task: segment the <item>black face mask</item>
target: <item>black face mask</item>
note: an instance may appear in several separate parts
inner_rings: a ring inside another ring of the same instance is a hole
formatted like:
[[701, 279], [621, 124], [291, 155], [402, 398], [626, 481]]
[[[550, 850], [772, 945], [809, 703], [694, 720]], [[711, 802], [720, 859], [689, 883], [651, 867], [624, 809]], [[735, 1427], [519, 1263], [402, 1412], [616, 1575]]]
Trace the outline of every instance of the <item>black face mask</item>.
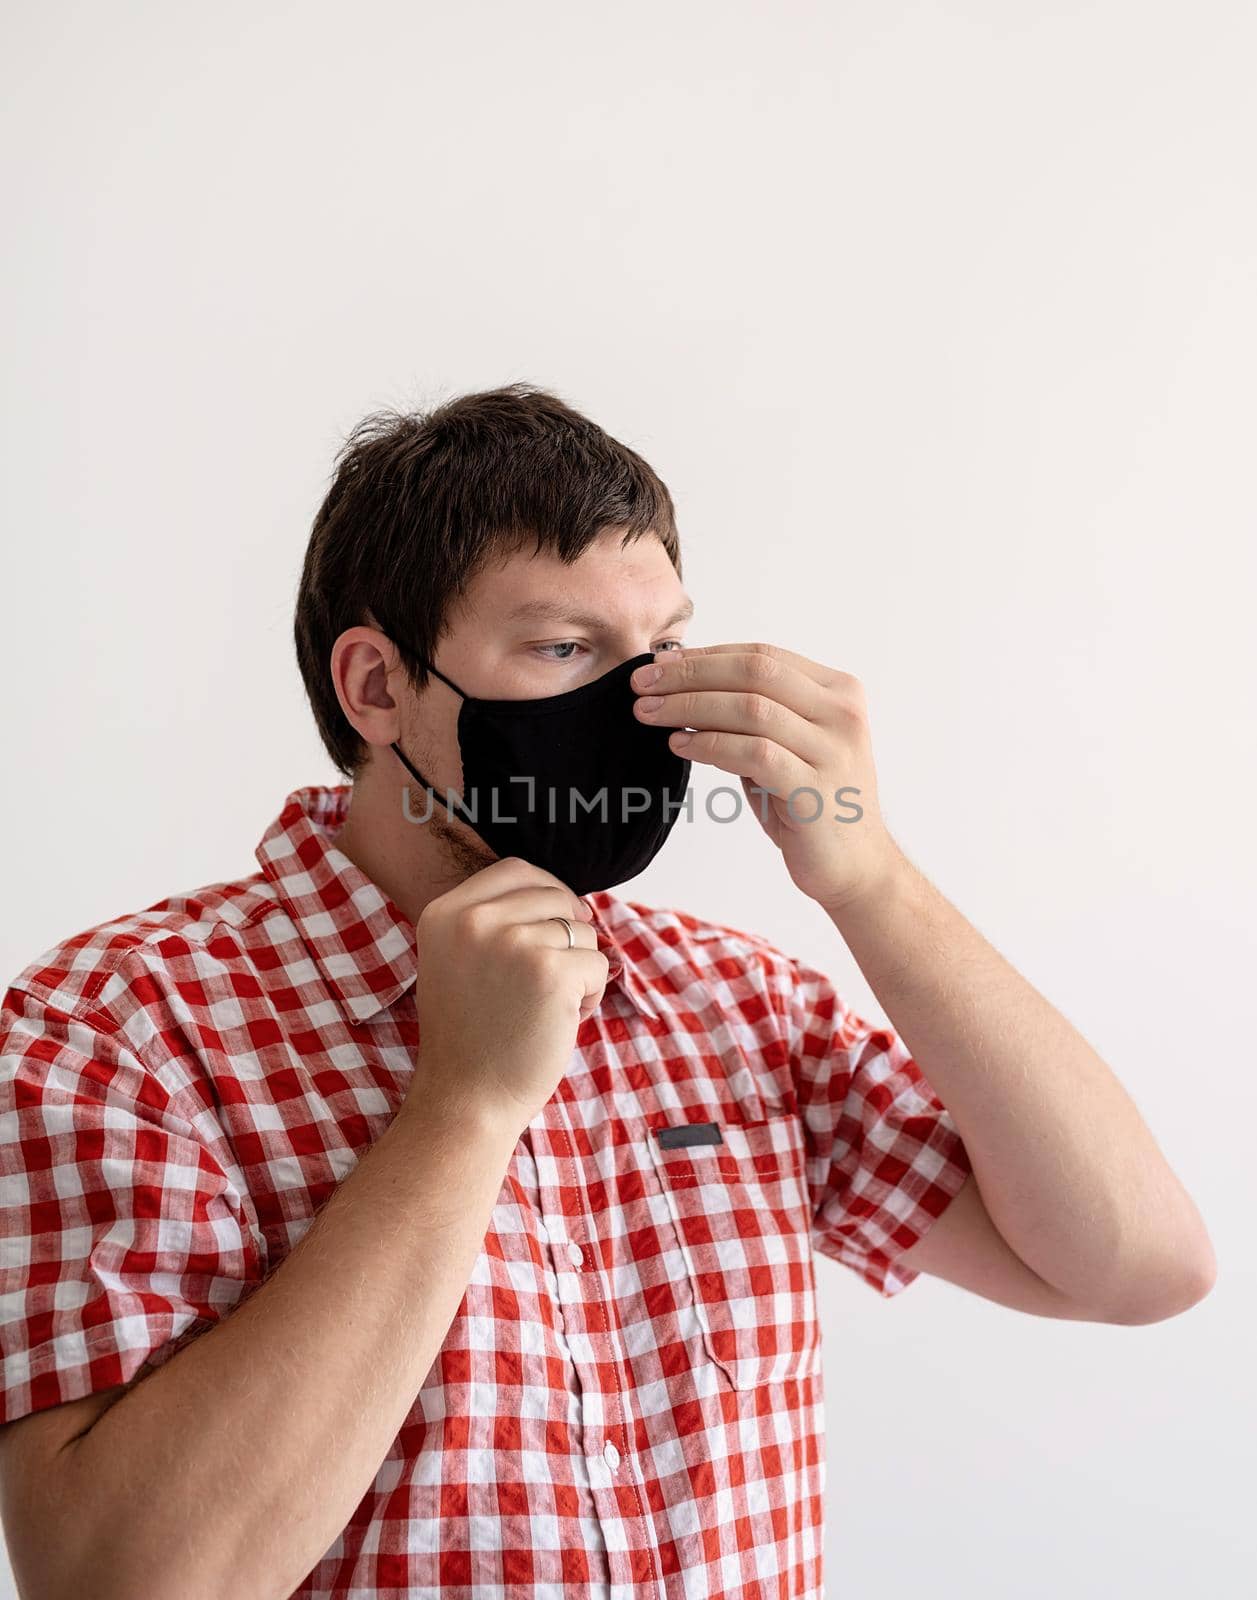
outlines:
[[564, 693], [540, 699], [492, 700], [469, 697], [429, 663], [427, 668], [462, 697], [457, 726], [464, 794], [452, 804], [416, 769], [395, 741], [391, 747], [411, 774], [501, 857], [517, 856], [554, 874], [578, 896], [622, 883], [644, 870], [661, 848], [675, 821], [689, 782], [691, 763], [674, 753], [667, 742], [672, 729], [644, 724], [634, 715], [630, 674], [655, 658], [649, 652], [627, 660], [595, 680]]

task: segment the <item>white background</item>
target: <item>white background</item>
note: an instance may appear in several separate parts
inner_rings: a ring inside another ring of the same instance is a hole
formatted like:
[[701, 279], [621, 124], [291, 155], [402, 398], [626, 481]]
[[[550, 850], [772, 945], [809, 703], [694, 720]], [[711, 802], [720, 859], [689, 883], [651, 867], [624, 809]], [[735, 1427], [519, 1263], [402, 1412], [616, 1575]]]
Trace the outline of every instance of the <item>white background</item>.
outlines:
[[[699, 641], [768, 638], [864, 678], [889, 825], [914, 861], [1107, 1057], [1207, 1216], [1221, 1265], [1212, 1297], [1173, 1322], [1132, 1329], [1032, 1320], [927, 1278], [888, 1303], [834, 1263], [820, 1262], [829, 1403], [828, 1592], [830, 1599], [1239, 1595], [1252, 1573], [1254, 1248], [1252, 1051], [1254, 443], [1257, 433], [1256, 17], [1247, 4], [633, 4], [67, 5], [9, 9], [4, 120], [6, 374], [3, 403], [5, 840], [0, 966], [8, 976], [63, 935], [183, 889], [253, 869], [253, 846], [292, 788], [333, 778], [307, 713], [289, 636], [304, 541], [342, 435], [375, 405], [420, 405], [520, 378], [546, 384], [648, 457], [675, 494]], [[878, 1009], [846, 952], [746, 815], [737, 827], [682, 827], [630, 896], [755, 929], [832, 972], [856, 1008]]]

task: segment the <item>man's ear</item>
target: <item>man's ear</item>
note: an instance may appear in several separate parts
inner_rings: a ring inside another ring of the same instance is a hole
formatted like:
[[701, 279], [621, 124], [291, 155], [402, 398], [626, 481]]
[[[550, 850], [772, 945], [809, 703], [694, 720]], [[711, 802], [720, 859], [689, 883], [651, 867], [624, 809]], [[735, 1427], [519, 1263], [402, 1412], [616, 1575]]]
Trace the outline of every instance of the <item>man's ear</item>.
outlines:
[[366, 744], [387, 746], [402, 735], [402, 699], [410, 685], [397, 648], [380, 629], [368, 626], [355, 626], [343, 632], [333, 646], [330, 668], [334, 689], [345, 717]]

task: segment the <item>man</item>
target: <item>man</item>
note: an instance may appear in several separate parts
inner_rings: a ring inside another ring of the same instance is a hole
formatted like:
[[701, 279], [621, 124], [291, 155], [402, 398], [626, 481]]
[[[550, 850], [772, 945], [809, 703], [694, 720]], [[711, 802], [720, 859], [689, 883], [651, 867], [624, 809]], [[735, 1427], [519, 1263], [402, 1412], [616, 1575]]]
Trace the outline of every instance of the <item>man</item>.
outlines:
[[[821, 1591], [821, 1372], [812, 1247], [892, 1297], [924, 1271], [1030, 1315], [1131, 1324], [1172, 1317], [1208, 1293], [1215, 1267], [1205, 1227], [1122, 1088], [1086, 1043], [911, 866], [882, 824], [863, 693], [848, 673], [759, 643], [683, 648], [688, 613], [671, 499], [647, 463], [546, 391], [515, 384], [415, 416], [377, 415], [355, 430], [312, 530], [296, 611], [298, 657], [323, 740], [349, 785], [297, 789], [257, 846], [258, 869], [69, 938], [13, 980], [2, 1011], [4, 1406], [0, 1448], [5, 1528], [19, 1580], [44, 1597], [377, 1596], [817, 1596]], [[694, 761], [737, 777], [794, 888], [826, 910], [894, 1025], [863, 1022], [813, 969], [755, 936], [608, 892], [689, 826], [680, 806]], [[619, 807], [541, 808], [605, 774]]]

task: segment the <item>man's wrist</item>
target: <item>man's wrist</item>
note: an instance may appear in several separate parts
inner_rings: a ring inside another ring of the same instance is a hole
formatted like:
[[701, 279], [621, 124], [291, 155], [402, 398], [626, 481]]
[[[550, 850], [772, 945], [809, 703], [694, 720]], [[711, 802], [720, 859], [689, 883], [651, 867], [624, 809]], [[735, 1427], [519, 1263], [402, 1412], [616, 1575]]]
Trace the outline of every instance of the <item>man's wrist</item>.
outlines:
[[877, 862], [841, 894], [818, 902], [840, 931], [844, 932], [844, 925], [854, 925], [886, 911], [889, 906], [909, 893], [918, 871], [893, 841], [889, 841]]
[[507, 1105], [490, 1099], [476, 1089], [470, 1075], [464, 1081], [455, 1076], [438, 1085], [414, 1086], [409, 1090], [396, 1117], [405, 1126], [422, 1125], [429, 1137], [453, 1140], [468, 1151], [500, 1149], [508, 1157], [518, 1141], [526, 1119], [518, 1103]]

